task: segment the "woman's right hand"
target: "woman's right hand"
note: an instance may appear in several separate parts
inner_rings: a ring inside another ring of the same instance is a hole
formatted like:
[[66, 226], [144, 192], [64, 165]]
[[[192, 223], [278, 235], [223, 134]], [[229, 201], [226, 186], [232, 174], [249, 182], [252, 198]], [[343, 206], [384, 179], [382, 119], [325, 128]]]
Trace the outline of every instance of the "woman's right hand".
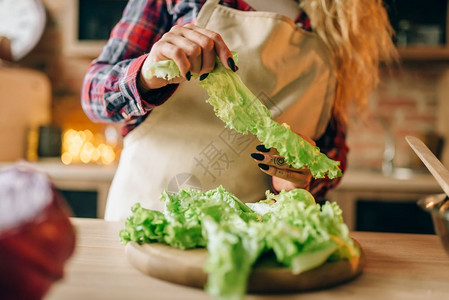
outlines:
[[139, 75], [139, 88], [145, 91], [151, 89], [155, 89], [160, 88], [170, 83], [180, 83], [186, 80], [190, 80], [191, 74], [194, 73], [200, 75], [200, 79], [206, 78], [208, 73], [213, 70], [215, 63], [215, 57], [218, 55], [224, 66], [227, 66], [230, 70], [236, 71], [236, 67], [230, 51], [219, 34], [215, 32], [199, 27], [193, 24], [188, 24], [184, 26], [174, 26], [169, 32], [165, 33], [159, 41], [154, 44], [150, 52], [143, 65], [143, 69], [149, 64], [164, 60], [172, 59], [177, 65], [180, 71], [183, 76], [175, 78], [169, 81], [161, 78], [151, 77], [153, 78], [145, 78], [142, 71]]

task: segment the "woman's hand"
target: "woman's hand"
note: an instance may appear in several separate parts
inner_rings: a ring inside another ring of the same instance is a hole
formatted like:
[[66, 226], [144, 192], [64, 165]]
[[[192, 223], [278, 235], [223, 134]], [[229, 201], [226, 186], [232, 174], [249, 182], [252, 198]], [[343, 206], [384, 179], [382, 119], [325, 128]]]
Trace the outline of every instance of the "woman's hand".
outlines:
[[190, 80], [192, 73], [200, 75], [200, 80], [205, 79], [210, 71], [212, 71], [215, 65], [215, 57], [218, 55], [224, 66], [228, 66], [229, 69], [236, 71], [236, 67], [230, 51], [219, 34], [192, 24], [188, 24], [184, 26], [174, 26], [169, 32], [165, 33], [159, 41], [154, 44], [147, 58], [144, 63], [143, 68], [152, 63], [164, 60], [172, 59], [177, 65], [182, 75], [184, 76], [175, 78], [169, 81], [161, 78], [151, 77], [153, 78], [145, 78], [140, 72], [138, 81], [139, 83], [139, 89], [146, 90], [160, 88], [170, 83], [180, 83], [186, 80]]
[[[308, 168], [296, 169], [289, 165], [282, 156], [280, 156], [276, 149], [267, 149], [261, 144], [256, 147], [257, 152], [251, 154], [252, 158], [257, 162], [260, 169], [265, 173], [272, 176], [272, 182], [273, 188], [277, 191], [285, 190], [289, 191], [293, 189], [300, 188], [308, 189], [312, 178], [312, 174]], [[303, 137], [306, 140], [314, 146], [315, 142], [309, 138]]]

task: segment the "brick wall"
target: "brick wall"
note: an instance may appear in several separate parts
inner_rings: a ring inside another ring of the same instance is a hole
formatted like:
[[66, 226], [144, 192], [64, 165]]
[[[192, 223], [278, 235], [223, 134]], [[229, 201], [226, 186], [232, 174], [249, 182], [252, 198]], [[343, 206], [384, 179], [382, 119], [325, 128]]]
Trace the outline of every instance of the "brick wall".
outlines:
[[348, 142], [351, 149], [348, 166], [375, 169], [381, 169], [384, 149], [388, 132], [393, 133], [396, 152], [394, 159], [394, 165], [398, 167], [409, 167], [418, 168], [422, 166], [404, 139], [406, 135], [414, 135], [420, 137], [436, 152], [438, 148], [434, 137], [438, 117], [437, 111], [442, 102], [447, 100], [448, 91], [444, 88], [443, 80], [449, 67], [449, 63], [439, 62], [405, 62], [398, 68], [389, 71], [383, 70], [381, 82], [378, 88], [372, 96], [369, 105], [368, 111], [362, 120], [352, 120], [348, 135]]
[[[437, 122], [438, 101], [445, 99], [448, 92], [441, 88], [443, 78], [447, 71], [449, 62], [430, 63], [421, 62], [403, 64], [401, 68], [397, 68], [392, 71], [383, 70], [381, 84], [372, 97], [367, 113], [362, 119], [351, 120], [348, 137], [348, 143], [351, 149], [349, 159], [349, 167], [354, 168], [359, 167], [363, 168], [380, 169], [384, 150], [386, 129], [390, 130], [394, 136], [396, 146], [395, 165], [402, 167], [413, 167], [418, 165], [415, 157], [404, 140], [404, 135], [417, 135], [422, 137], [434, 130]], [[64, 56], [62, 49], [64, 31], [63, 27], [66, 9], [69, 1], [51, 0], [43, 0], [47, 8], [48, 23], [42, 38], [37, 47], [19, 65], [40, 70], [48, 75], [52, 83], [53, 89], [52, 117], [54, 122], [64, 127], [71, 127], [77, 129], [89, 128], [99, 132], [104, 129], [104, 125], [91, 123], [84, 114], [80, 106], [80, 89], [83, 77], [92, 58], [77, 58]]]

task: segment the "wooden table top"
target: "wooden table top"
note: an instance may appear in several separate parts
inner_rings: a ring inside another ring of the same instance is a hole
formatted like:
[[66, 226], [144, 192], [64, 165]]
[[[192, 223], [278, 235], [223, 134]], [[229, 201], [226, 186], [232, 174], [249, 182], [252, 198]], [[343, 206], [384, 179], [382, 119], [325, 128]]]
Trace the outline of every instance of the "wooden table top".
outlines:
[[[367, 261], [362, 275], [350, 282], [333, 288], [299, 294], [275, 295], [249, 295], [244, 299], [303, 299], [311, 296], [315, 300], [330, 299], [449, 299], [449, 257], [445, 252], [437, 236], [433, 235], [398, 234], [362, 232], [352, 232], [351, 236], [361, 244], [366, 254]], [[64, 279], [54, 284], [45, 299], [155, 299], [212, 299], [207, 293], [200, 289], [186, 287], [166, 282], [144, 275], [131, 266], [125, 257], [124, 246], [119, 243], [118, 232], [125, 225], [121, 222], [109, 222], [98, 219], [79, 219], [75, 218], [71, 220], [77, 229], [77, 245], [75, 253], [66, 265], [66, 273]]]

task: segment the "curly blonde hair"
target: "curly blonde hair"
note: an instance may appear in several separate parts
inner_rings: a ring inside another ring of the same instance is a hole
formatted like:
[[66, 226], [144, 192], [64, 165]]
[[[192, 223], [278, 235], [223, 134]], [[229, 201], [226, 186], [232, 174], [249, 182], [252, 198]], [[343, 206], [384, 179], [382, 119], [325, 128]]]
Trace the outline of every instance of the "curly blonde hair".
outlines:
[[389, 63], [397, 60], [397, 52], [392, 40], [393, 30], [389, 22], [388, 16], [381, 0], [299, 0], [300, 8], [306, 12], [310, 19], [312, 27], [317, 34], [323, 41], [330, 51], [336, 72], [337, 88], [333, 115], [346, 123], [349, 104], [354, 104], [359, 111], [365, 107], [371, 93], [379, 83], [379, 66], [381, 62]]

